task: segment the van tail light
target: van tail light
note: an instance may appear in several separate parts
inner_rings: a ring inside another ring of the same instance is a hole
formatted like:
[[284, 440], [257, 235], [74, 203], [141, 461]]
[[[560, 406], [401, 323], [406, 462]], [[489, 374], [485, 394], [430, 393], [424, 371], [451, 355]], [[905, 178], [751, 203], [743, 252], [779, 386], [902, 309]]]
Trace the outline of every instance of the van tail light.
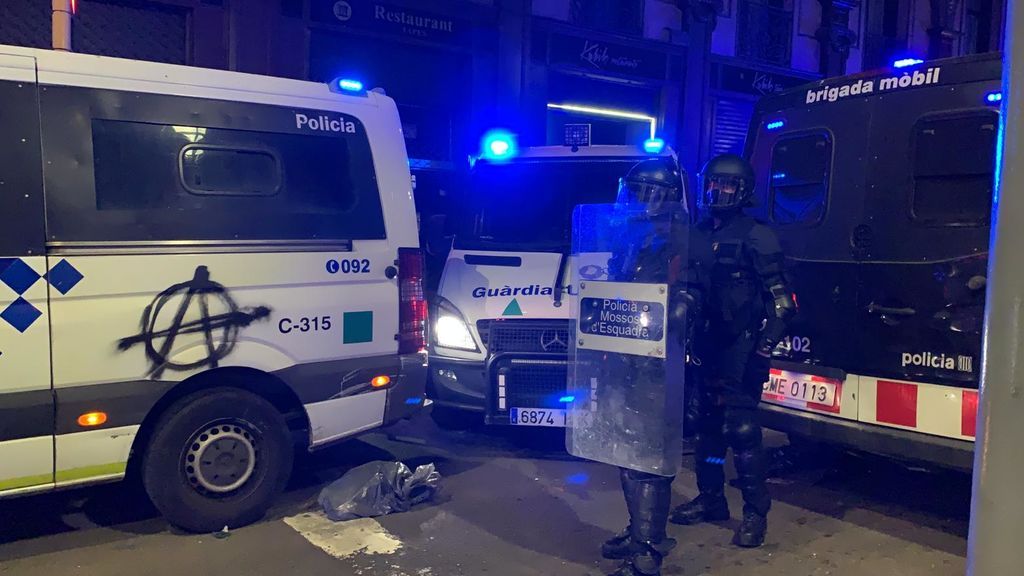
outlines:
[[400, 248], [398, 254], [399, 318], [398, 351], [401, 355], [425, 351], [427, 344], [428, 308], [424, 290], [425, 265], [422, 250], [415, 248]]

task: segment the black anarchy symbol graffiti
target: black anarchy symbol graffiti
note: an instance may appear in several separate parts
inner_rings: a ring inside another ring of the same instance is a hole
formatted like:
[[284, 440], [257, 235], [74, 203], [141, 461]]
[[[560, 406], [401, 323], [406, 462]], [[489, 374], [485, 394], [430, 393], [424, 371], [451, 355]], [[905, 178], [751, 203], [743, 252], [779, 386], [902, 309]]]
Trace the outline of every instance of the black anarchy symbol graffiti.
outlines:
[[[165, 369], [184, 371], [206, 366], [214, 367], [233, 350], [239, 330], [256, 320], [268, 317], [271, 311], [267, 306], [239, 309], [223, 285], [210, 280], [210, 273], [206, 266], [197, 266], [192, 280], [171, 286], [162, 292], [146, 307], [142, 316], [140, 333], [120, 340], [117, 347], [123, 351], [138, 343], [144, 343], [146, 354], [151, 363], [150, 376], [158, 378]], [[190, 362], [172, 362], [167, 359], [178, 335], [204, 333], [206, 357]], [[157, 329], [157, 322], [166, 304], [174, 297], [180, 297], [180, 302], [168, 327], [164, 329]], [[199, 319], [184, 321], [194, 300], [199, 305]], [[210, 316], [210, 298], [220, 302], [218, 308], [228, 311]], [[214, 338], [214, 331], [222, 331], [218, 338]], [[158, 348], [154, 342], [163, 339]]]

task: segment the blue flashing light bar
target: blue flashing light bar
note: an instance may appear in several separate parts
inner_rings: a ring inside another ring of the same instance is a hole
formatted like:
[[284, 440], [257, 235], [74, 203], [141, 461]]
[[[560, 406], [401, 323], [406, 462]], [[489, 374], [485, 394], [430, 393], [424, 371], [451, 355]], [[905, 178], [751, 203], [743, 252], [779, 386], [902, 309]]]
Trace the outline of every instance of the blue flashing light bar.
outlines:
[[987, 103], [994, 104], [1001, 102], [1002, 98], [1001, 92], [991, 92], [987, 94], [985, 98]]
[[785, 126], [785, 122], [781, 120], [778, 120], [770, 122], [766, 125], [766, 129], [772, 131], [780, 129]]
[[575, 396], [571, 395], [567, 395], [560, 398], [559, 401], [561, 403], [570, 403], [574, 401], [575, 400]]
[[772, 178], [777, 180], [781, 179], [785, 179], [787, 176], [787, 174], [783, 172], [779, 172], [781, 173], [773, 173]]
[[364, 87], [362, 82], [357, 80], [351, 79], [339, 79], [337, 82], [338, 87], [342, 90], [348, 92], [362, 92]]
[[924, 60], [916, 58], [903, 58], [897, 60], [893, 62], [893, 67], [898, 68], [903, 68], [917, 65], [922, 64]]
[[644, 141], [643, 146], [645, 152], [649, 154], [660, 154], [663, 150], [665, 146], [665, 141], [660, 138], [651, 138]]
[[517, 153], [515, 137], [512, 133], [504, 130], [491, 130], [486, 133], [483, 138], [481, 144], [481, 156], [492, 161], [502, 161], [511, 159]]

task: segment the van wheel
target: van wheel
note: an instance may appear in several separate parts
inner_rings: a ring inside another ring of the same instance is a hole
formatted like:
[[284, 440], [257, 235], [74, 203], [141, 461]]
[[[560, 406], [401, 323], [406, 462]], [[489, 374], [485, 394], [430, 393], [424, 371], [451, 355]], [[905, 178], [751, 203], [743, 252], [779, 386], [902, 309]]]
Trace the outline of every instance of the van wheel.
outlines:
[[263, 398], [242, 390], [226, 388], [196, 392], [181, 399], [168, 408], [155, 424], [154, 433], [142, 462], [142, 478], [146, 490], [157, 509], [174, 525], [193, 532], [212, 532], [228, 526], [233, 528], [250, 523], [262, 517], [275, 497], [284, 489], [291, 472], [294, 455], [286, 422], [276, 408]]

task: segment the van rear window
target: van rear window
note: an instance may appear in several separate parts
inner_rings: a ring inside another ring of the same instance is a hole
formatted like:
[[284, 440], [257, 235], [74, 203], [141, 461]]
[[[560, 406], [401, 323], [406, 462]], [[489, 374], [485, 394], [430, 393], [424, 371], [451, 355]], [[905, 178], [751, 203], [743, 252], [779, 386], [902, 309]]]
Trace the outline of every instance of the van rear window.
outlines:
[[915, 125], [913, 137], [913, 186], [912, 217], [917, 221], [932, 225], [982, 225], [987, 222], [991, 211], [994, 178], [995, 146], [998, 118], [995, 112], [985, 111], [968, 115], [923, 118]]
[[812, 225], [821, 221], [826, 210], [828, 196], [832, 143], [828, 134], [816, 133], [779, 139], [772, 151], [769, 196], [771, 204], [771, 220], [777, 223], [788, 225]]
[[282, 172], [279, 160], [274, 154], [266, 150], [227, 146], [210, 146], [197, 144], [184, 147], [181, 152], [179, 169], [182, 183], [186, 190], [194, 194], [266, 196], [276, 194], [281, 188]]

